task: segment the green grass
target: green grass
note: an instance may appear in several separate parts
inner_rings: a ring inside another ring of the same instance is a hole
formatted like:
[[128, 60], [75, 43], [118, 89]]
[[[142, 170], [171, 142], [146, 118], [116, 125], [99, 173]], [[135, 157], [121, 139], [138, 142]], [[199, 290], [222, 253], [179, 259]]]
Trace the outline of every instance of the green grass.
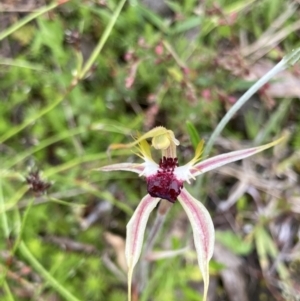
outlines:
[[[95, 169], [112, 162], [139, 161], [130, 150], [107, 152], [109, 144], [130, 142], [135, 134], [159, 125], [172, 129], [181, 143], [178, 153], [180, 162], [187, 162], [193, 157], [194, 147], [202, 137], [208, 142], [206, 151], [214, 154], [263, 143], [288, 132], [288, 140], [273, 151], [258, 155], [252, 160], [247, 174], [254, 174], [251, 184], [253, 194], [244, 192], [227, 213], [221, 213], [217, 206], [232, 194], [235, 184], [243, 180], [243, 165], [231, 165], [239, 175], [230, 170], [210, 174], [187, 188], [206, 204], [214, 219], [220, 242], [245, 261], [245, 269], [254, 262], [251, 282], [259, 284], [258, 292], [248, 291], [250, 301], [268, 290], [268, 300], [276, 300], [277, 293], [287, 296], [298, 295], [292, 290], [299, 274], [290, 268], [298, 265], [292, 249], [299, 241], [297, 234], [299, 218], [297, 178], [300, 172], [299, 157], [300, 107], [296, 95], [287, 90], [285, 98], [269, 98], [260, 92], [247, 100], [246, 106], [233, 105], [232, 98], [239, 99], [256, 80], [244, 78], [259, 60], [270, 60], [274, 66], [285, 56], [291, 61], [283, 67], [297, 77], [299, 66], [289, 55], [300, 46], [297, 30], [289, 31], [298, 21], [299, 7], [292, 7], [292, 1], [205, 1], [205, 11], [195, 0], [167, 2], [172, 13], [168, 18], [150, 10], [135, 0], [109, 1], [103, 6], [94, 1], [71, 0], [63, 4], [57, 0], [30, 13], [10, 13], [9, 24], [0, 15], [0, 23], [6, 25], [0, 34], [0, 290], [1, 300], [49, 300], [54, 297], [58, 300], [126, 300], [126, 281], [119, 258], [123, 252], [105, 239], [107, 231], [125, 239], [126, 224], [146, 190], [143, 180], [129, 173], [101, 173]], [[138, 300], [201, 300], [199, 285], [201, 278], [193, 251], [183, 255], [151, 263], [150, 277]], [[155, 251], [184, 248], [190, 241], [191, 231], [185, 224], [186, 218], [176, 203], [168, 216]], [[25, 182], [28, 174], [39, 169], [42, 180], [52, 185], [44, 194], [34, 193]], [[270, 36], [253, 52], [242, 50], [244, 39], [251, 45], [265, 36], [266, 31]], [[214, 260], [211, 265], [211, 276], [221, 280], [223, 266]], [[216, 281], [216, 297], [231, 299], [221, 281]], [[87, 227], [83, 226], [100, 207], [99, 219]], [[283, 35], [278, 44], [268, 47], [268, 43], [278, 32]], [[283, 240], [275, 229], [289, 229]], [[291, 13], [282, 18], [289, 5]], [[244, 241], [244, 246], [229, 248]], [[73, 246], [79, 242], [79, 250]]]

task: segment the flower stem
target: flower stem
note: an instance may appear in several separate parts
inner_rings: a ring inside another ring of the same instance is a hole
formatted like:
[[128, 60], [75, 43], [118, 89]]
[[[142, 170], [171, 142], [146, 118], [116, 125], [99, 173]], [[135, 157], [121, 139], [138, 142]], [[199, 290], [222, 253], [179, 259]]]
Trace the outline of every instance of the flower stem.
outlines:
[[157, 213], [156, 218], [145, 243], [144, 249], [144, 253], [142, 257], [141, 264], [140, 262], [138, 273], [137, 272], [138, 277], [137, 278], [139, 283], [138, 288], [138, 292], [142, 291], [145, 286], [147, 282], [149, 271], [149, 263], [147, 259], [148, 256], [152, 251], [154, 245], [162, 227], [164, 223], [167, 214], [172, 205], [173, 204], [168, 201], [164, 200], [161, 200]]
[[46, 13], [60, 5], [65, 3], [69, 1], [54, 1], [54, 2], [47, 6], [45, 6], [30, 14], [29, 14], [18, 22], [12, 23], [14, 24], [1, 32], [0, 37], [0, 41], [7, 37], [9, 35], [13, 33], [23, 26], [27, 24], [29, 22], [35, 19], [41, 15]]
[[144, 253], [146, 257], [152, 250], [154, 245], [154, 244], [163, 225], [167, 214], [172, 205], [173, 204], [168, 201], [164, 200], [161, 200], [157, 213], [156, 218], [148, 237], [145, 244]]
[[67, 290], [51, 275], [48, 272], [38, 261], [32, 254], [22, 240], [19, 245], [19, 250], [22, 255], [31, 265], [53, 288], [54, 289], [66, 300], [69, 301], [79, 301], [79, 299], [78, 299], [74, 296]]
[[132, 293], [131, 294], [132, 289], [131, 291], [132, 285], [132, 277], [133, 271], [131, 267], [128, 273], [128, 301], [131, 301], [131, 295]]
[[288, 54], [282, 60], [269, 71], [244, 93], [225, 115], [219, 123], [210, 138], [205, 148], [204, 152], [203, 157], [206, 157], [210, 152], [215, 141], [229, 121], [240, 108], [249, 100], [251, 96], [255, 93], [261, 88], [271, 79], [280, 72], [293, 65], [299, 60], [300, 56], [300, 47]]
[[110, 20], [110, 21], [105, 30], [95, 49], [93, 51], [91, 55], [88, 59], [84, 66], [79, 75], [79, 79], [83, 79], [87, 74], [96, 60], [107, 40], [110, 35], [115, 24], [117, 20], [126, 1], [127, 0], [122, 0], [117, 7], [113, 15]]
[[4, 234], [4, 237], [7, 239], [9, 236], [10, 231], [9, 229], [8, 220], [6, 214], [5, 207], [5, 203], [3, 195], [2, 187], [2, 183], [0, 181], [0, 217]]

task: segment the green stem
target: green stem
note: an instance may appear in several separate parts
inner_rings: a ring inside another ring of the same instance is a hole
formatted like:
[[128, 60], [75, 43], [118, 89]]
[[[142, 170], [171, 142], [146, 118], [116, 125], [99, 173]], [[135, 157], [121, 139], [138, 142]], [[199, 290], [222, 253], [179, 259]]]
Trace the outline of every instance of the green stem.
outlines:
[[167, 215], [172, 205], [171, 203], [165, 200], [161, 200], [159, 206], [157, 213], [156, 218], [150, 230], [150, 232], [144, 244], [144, 249], [142, 259], [138, 267], [137, 273], [138, 285], [140, 290], [143, 290], [146, 286], [149, 280], [149, 262], [147, 259], [147, 257], [152, 251], [155, 243], [164, 224]]
[[[73, 78], [72, 82], [64, 94], [61, 98], [59, 98], [43, 110], [42, 109], [39, 113], [28, 119], [18, 126], [14, 127], [0, 138], [0, 144], [4, 142], [13, 136], [21, 131], [29, 125], [33, 123], [40, 118], [52, 110], [62, 102], [65, 98], [77, 85], [79, 81], [85, 77], [101, 51], [109, 36], [124, 5], [127, 0], [122, 0], [119, 4], [109, 23], [102, 36], [98, 44], [87, 61], [80, 74], [78, 78]], [[60, 3], [55, 3], [31, 15], [30, 14], [31, 18], [24, 23], [24, 21], [16, 28], [12, 31], [5, 35], [6, 37], [10, 33], [17, 29], [31, 20], [43, 13], [67, 1], [60, 1]], [[2, 36], [4, 34], [0, 35], [0, 41]]]
[[15, 23], [11, 26], [5, 30], [0, 34], [0, 41], [11, 34], [16, 31], [23, 26], [41, 15], [48, 12], [53, 9], [60, 5], [65, 3], [69, 1], [57, 1], [36, 11], [31, 14], [28, 15], [19, 21], [20, 22]]
[[210, 152], [215, 141], [229, 121], [235, 114], [250, 98], [256, 92], [271, 79], [280, 72], [284, 70], [290, 66], [295, 64], [299, 60], [300, 56], [300, 48], [298, 48], [291, 53], [287, 55], [275, 66], [266, 74], [261, 78], [252, 86], [248, 90], [231, 108], [225, 115], [219, 123], [208, 141], [203, 154], [203, 157], [206, 157]]
[[254, 145], [258, 146], [259, 145], [265, 141], [268, 136], [272, 131], [272, 130], [276, 129], [279, 124], [280, 124], [285, 115], [286, 117], [286, 113], [290, 107], [291, 103], [292, 103], [292, 99], [288, 99], [286, 100], [282, 100], [282, 101], [275, 112], [272, 115], [262, 130], [259, 132], [254, 141]]
[[68, 301], [80, 301], [79, 299], [74, 296], [67, 290], [50, 274], [48, 272], [39, 262], [33, 255], [29, 250], [23, 241], [21, 242], [20, 242], [18, 250], [19, 250], [22, 255], [38, 273], [50, 284], [53, 289], [57, 291], [60, 295]]
[[5, 205], [3, 195], [2, 187], [2, 183], [0, 181], [0, 215], [3, 229], [4, 233], [4, 237], [7, 238], [9, 237], [9, 229], [8, 222], [6, 214]]
[[100, 53], [108, 38], [117, 20], [126, 1], [127, 0], [122, 0], [117, 7], [110, 21], [96, 47], [87, 61], [84, 66], [80, 74], [79, 75], [79, 79], [83, 79], [89, 71], [94, 63], [97, 57]]
[[54, 136], [49, 138], [42, 141], [37, 145], [17, 155], [12, 162], [9, 162], [9, 165], [4, 168], [9, 169], [11, 168], [18, 163], [37, 152], [55, 143], [64, 139], [66, 139], [84, 132], [87, 131], [87, 127], [80, 127], [73, 129], [69, 130], [69, 129]]
[[21, 131], [29, 125], [34, 123], [35, 121], [51, 111], [52, 110], [65, 99], [65, 96], [69, 94], [73, 89], [76, 85], [77, 84], [72, 83], [62, 97], [59, 98], [48, 106], [42, 110], [32, 117], [27, 119], [23, 123], [19, 125], [14, 127], [0, 138], [0, 144], [4, 142], [13, 136]]
[[8, 297], [4, 300], [10, 301], [14, 301], [14, 299], [9, 287], [6, 281], [4, 281], [3, 286], [4, 290], [6, 294], [5, 296]]
[[28, 215], [31, 208], [34, 202], [34, 198], [32, 198], [29, 203], [24, 213], [22, 221], [20, 230], [18, 234], [18, 236], [14, 244], [12, 252], [12, 256], [14, 255], [21, 241], [23, 232], [24, 230]]

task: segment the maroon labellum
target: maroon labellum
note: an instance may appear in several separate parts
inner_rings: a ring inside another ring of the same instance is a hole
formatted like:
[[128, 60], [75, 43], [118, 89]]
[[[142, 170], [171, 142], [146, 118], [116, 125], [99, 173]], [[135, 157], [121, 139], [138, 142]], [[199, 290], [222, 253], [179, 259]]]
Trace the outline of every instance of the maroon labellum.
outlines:
[[151, 176], [147, 178], [147, 189], [149, 194], [154, 197], [165, 199], [173, 203], [175, 202], [183, 187], [183, 182], [177, 179], [174, 174], [174, 169], [178, 166], [178, 162], [177, 158], [169, 158], [163, 157], [159, 163], [159, 169], [156, 174]]

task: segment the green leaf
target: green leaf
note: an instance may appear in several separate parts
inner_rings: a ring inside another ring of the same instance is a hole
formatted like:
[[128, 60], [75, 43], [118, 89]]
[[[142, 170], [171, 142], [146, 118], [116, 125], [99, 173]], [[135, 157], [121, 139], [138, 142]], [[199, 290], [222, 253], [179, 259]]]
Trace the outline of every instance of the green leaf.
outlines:
[[189, 134], [190, 138], [191, 141], [194, 148], [195, 150], [200, 141], [200, 138], [198, 132], [193, 124], [189, 121], [187, 121], [186, 124], [187, 130]]
[[[263, 226], [258, 226], [255, 230], [255, 240], [257, 252], [262, 270], [265, 271], [269, 269], [271, 264], [270, 258], [276, 260], [278, 257], [279, 250], [278, 249], [270, 235]], [[276, 266], [276, 269], [281, 279], [286, 279], [289, 277], [289, 273], [285, 265], [280, 261], [279, 260]]]
[[246, 255], [250, 253], [252, 249], [252, 244], [246, 241], [238, 235], [234, 233], [231, 231], [216, 231], [216, 240], [226, 247], [234, 253], [238, 255]]
[[180, 13], [182, 10], [181, 4], [180, 6], [177, 2], [173, 1], [166, 1], [166, 3], [170, 8], [170, 9], [176, 13]]
[[193, 28], [198, 27], [199, 27], [203, 19], [198, 16], [193, 16], [189, 18], [188, 19], [183, 21], [176, 24], [172, 31], [172, 34], [176, 34], [185, 32]]
[[150, 10], [140, 5], [138, 7], [140, 12], [150, 23], [159, 28], [159, 30], [167, 34], [168, 34], [169, 30], [169, 28], [167, 27], [165, 22], [161, 17]]

